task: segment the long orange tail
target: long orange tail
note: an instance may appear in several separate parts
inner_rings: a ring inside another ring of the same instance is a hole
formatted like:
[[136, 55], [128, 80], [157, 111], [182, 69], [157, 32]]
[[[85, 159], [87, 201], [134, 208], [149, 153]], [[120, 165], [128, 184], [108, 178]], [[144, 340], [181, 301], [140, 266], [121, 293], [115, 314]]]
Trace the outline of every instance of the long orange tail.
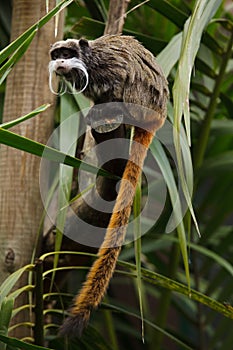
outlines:
[[148, 148], [153, 138], [154, 134], [140, 128], [135, 128], [135, 133], [131, 149], [131, 153], [124, 172], [120, 185], [118, 194], [111, 218], [106, 233], [105, 238], [99, 250], [97, 259], [94, 263], [90, 270], [79, 294], [75, 297], [74, 304], [70, 311], [72, 315], [66, 319], [61, 328], [61, 335], [80, 335], [87, 324], [92, 310], [98, 307], [108, 287], [111, 278], [124, 240], [128, 222], [135, 193], [136, 186], [143, 167], [144, 160], [146, 156]]

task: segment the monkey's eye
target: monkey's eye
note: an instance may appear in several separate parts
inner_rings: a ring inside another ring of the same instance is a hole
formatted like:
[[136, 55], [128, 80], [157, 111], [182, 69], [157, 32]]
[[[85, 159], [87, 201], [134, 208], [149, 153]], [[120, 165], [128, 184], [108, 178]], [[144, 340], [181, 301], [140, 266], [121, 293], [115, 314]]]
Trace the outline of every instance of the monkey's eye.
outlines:
[[73, 53], [72, 50], [64, 49], [66, 50], [62, 50], [60, 57], [61, 58], [68, 59], [73, 57]]
[[60, 54], [58, 50], [55, 50], [51, 52], [51, 56], [52, 60], [55, 60], [59, 58], [60, 56]]
[[78, 59], [78, 53], [74, 50], [70, 48], [62, 48], [58, 49], [55, 49], [55, 50], [51, 52], [51, 56], [52, 60], [61, 59], [69, 59], [73, 57], [77, 57]]

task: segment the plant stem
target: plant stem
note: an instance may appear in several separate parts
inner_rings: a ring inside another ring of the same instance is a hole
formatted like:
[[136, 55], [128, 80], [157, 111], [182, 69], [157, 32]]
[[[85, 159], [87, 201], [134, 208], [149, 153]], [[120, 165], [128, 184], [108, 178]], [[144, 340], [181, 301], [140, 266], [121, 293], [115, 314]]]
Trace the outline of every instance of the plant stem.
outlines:
[[35, 264], [35, 320], [34, 333], [35, 345], [44, 345], [43, 321], [43, 261], [38, 259]]
[[[218, 101], [219, 93], [220, 95], [222, 81], [223, 81], [228, 61], [231, 57], [233, 41], [233, 33], [232, 31], [228, 44], [226, 51], [223, 55], [219, 73], [216, 79], [214, 88], [212, 93], [204, 120], [202, 124], [200, 137], [194, 149], [194, 162], [193, 160], [194, 169], [201, 167], [204, 157], [208, 142], [212, 120], [214, 116]], [[199, 335], [199, 346], [200, 350], [206, 348], [205, 339], [204, 327], [203, 320], [203, 308], [201, 304], [197, 303], [197, 320]], [[195, 283], [195, 289], [199, 292], [199, 274], [197, 266], [197, 261], [196, 252], [193, 252], [194, 279]], [[197, 182], [194, 186], [194, 191], [196, 191]], [[190, 213], [188, 218], [191, 218]]]
[[[196, 313], [198, 329], [198, 347], [200, 350], [204, 350], [206, 349], [205, 338], [205, 326], [203, 320], [203, 315], [204, 317], [203, 310], [203, 306], [199, 303], [196, 304], [197, 309]], [[200, 273], [198, 269], [198, 261], [197, 252], [193, 251], [192, 257], [194, 272], [194, 276], [195, 286], [196, 290], [200, 291], [200, 285], [199, 281]]]
[[229, 40], [226, 52], [223, 56], [218, 76], [217, 76], [213, 92], [210, 99], [206, 115], [201, 128], [201, 133], [199, 139], [195, 148], [194, 149], [194, 169], [198, 168], [202, 165], [204, 157], [208, 142], [210, 130], [212, 120], [214, 116], [215, 110], [218, 102], [218, 98], [220, 93], [222, 81], [223, 81], [227, 64], [231, 56], [233, 41], [233, 31]]
[[[167, 290], [163, 290], [159, 303], [159, 305], [157, 313], [156, 323], [160, 328], [165, 329], [167, 321], [167, 318], [171, 301], [171, 290], [165, 289]], [[170, 278], [174, 278], [179, 264], [180, 254], [180, 249], [178, 244], [174, 243], [172, 246], [171, 251], [169, 265], [168, 270], [168, 274]], [[153, 336], [151, 344], [153, 345], [153, 349], [156, 350], [160, 350], [161, 348], [164, 336], [165, 335], [160, 332], [156, 331], [153, 334]]]
[[119, 350], [117, 338], [114, 326], [114, 324], [112, 316], [112, 311], [108, 310], [104, 310], [104, 315], [106, 322], [105, 322], [107, 334], [109, 335], [109, 340], [111, 345], [111, 349], [114, 350]]

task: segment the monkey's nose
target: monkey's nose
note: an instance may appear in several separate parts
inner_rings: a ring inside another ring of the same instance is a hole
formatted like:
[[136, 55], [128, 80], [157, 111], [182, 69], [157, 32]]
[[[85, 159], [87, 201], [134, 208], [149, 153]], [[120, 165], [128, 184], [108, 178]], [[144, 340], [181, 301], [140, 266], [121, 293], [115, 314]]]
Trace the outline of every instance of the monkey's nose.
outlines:
[[69, 72], [72, 68], [72, 66], [70, 64], [69, 60], [62, 58], [58, 59], [57, 58], [54, 64], [54, 70], [55, 70], [57, 74], [62, 75], [69, 73]]

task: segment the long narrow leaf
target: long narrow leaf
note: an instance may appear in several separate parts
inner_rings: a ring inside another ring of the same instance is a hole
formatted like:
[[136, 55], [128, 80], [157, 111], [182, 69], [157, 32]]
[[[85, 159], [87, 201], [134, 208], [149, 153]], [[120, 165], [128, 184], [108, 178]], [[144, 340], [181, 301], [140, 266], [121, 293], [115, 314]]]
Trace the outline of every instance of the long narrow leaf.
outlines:
[[13, 292], [8, 295], [8, 297], [10, 297], [16, 299], [21, 293], [33, 291], [34, 287], [34, 285], [26, 285], [18, 289], [13, 291]]
[[[217, 10], [221, 3], [221, 0], [197, 0], [191, 17], [186, 21], [183, 33], [183, 41], [181, 51], [181, 55], [173, 88], [174, 108], [174, 127], [175, 125], [174, 139], [178, 163], [180, 179], [181, 179], [182, 187], [187, 203], [198, 233], [199, 233], [199, 229], [191, 202], [192, 190], [185, 180], [184, 169], [181, 153], [181, 144], [180, 133], [182, 116], [184, 116], [185, 125], [188, 143], [191, 144], [190, 133], [190, 119], [189, 102], [190, 80], [195, 58], [200, 44], [202, 35], [205, 27]], [[192, 169], [189, 169], [189, 173], [192, 173]]]
[[42, 157], [52, 161], [65, 164], [73, 167], [78, 168], [82, 165], [82, 170], [92, 173], [96, 174], [98, 171], [98, 175], [107, 176], [111, 178], [115, 178], [117, 177], [106, 171], [102, 169], [98, 169], [98, 168], [90, 164], [84, 162], [78, 159], [65, 154], [51, 147], [46, 146], [40, 143], [24, 137], [4, 129], [0, 127], [0, 143], [4, 144], [11, 147]]
[[148, 7], [149, 6], [155, 10], [162, 14], [167, 18], [171, 20], [171, 22], [175, 23], [178, 27], [182, 27], [182, 26], [187, 18], [187, 17], [186, 13], [185, 13], [170, 2], [166, 0], [159, 1], [153, 0], [148, 3]]
[[[231, 263], [221, 256], [214, 252], [200, 245], [193, 243], [189, 243], [190, 248], [196, 251], [206, 257], [213, 260], [216, 264], [226, 270], [230, 275], [231, 276], [233, 276], [233, 267]], [[167, 240], [173, 242], [177, 242], [177, 238], [169, 235], [164, 236], [164, 234], [161, 240], [162, 241]], [[159, 245], [159, 241], [158, 241], [155, 243]], [[149, 243], [150, 247], [154, 247], [150, 244], [152, 243]]]
[[[14, 298], [5, 297], [3, 301], [0, 308], [0, 334], [5, 335], [7, 335], [10, 322], [12, 316], [12, 312], [14, 304]], [[0, 341], [0, 349], [2, 350], [1, 343]]]
[[16, 62], [22, 57], [27, 50], [31, 43], [37, 31], [37, 29], [35, 29], [29, 36], [21, 45], [12, 55], [9, 59], [0, 69], [0, 85], [1, 85], [8, 75]]
[[[170, 290], [175, 291], [182, 294], [187, 296], [191, 299], [199, 302], [205, 305], [219, 313], [233, 320], [233, 308], [217, 301], [215, 299], [211, 298], [204, 294], [193, 289], [188, 288], [188, 287], [181, 283], [147, 269], [142, 268], [142, 278], [148, 282], [157, 285], [161, 286]], [[128, 262], [118, 261], [118, 264], [133, 270], [136, 271], [136, 266]]]
[[221, 3], [221, 0], [197, 0], [191, 17], [185, 23], [183, 34], [183, 41], [181, 51], [181, 55], [175, 80], [173, 89], [174, 107], [175, 114], [174, 119], [175, 125], [178, 131], [180, 130], [180, 126], [182, 115], [184, 115], [187, 137], [190, 145], [190, 126], [189, 103], [188, 105], [191, 74], [193, 67], [195, 58], [200, 44], [204, 29], [217, 10]]
[[182, 33], [178, 33], [178, 34], [174, 36], [167, 46], [162, 50], [156, 58], [158, 63], [159, 63], [162, 68], [163, 72], [166, 77], [168, 76], [172, 68], [174, 67], [178, 60], [180, 56], [182, 37]]
[[8, 129], [25, 121], [43, 112], [49, 107], [50, 107], [50, 104], [44, 104], [34, 110], [28, 114], [26, 115], [13, 120], [12, 121], [1, 124], [0, 123], [0, 128], [7, 129]]
[[[146, 4], [161, 14], [166, 18], [167, 18], [179, 28], [182, 29], [184, 25], [186, 20], [188, 19], [188, 15], [181, 10], [180, 8], [176, 7], [173, 3], [168, 1], [169, 0], [164, 0], [156, 1], [158, 0], [153, 0]], [[221, 47], [215, 39], [213, 38], [206, 32], [203, 36], [203, 43], [215, 53], [218, 53], [220, 56], [223, 52], [223, 51]]]
[[[68, 94], [64, 94], [66, 95], [61, 96], [61, 123], [59, 129], [60, 150], [74, 157], [76, 150], [78, 133], [79, 125], [79, 118], [75, 119], [71, 117], [76, 113], [77, 109], [74, 97]], [[69, 202], [71, 189], [72, 186], [73, 168], [66, 166], [68, 165], [60, 164], [59, 175], [58, 198], [58, 206], [57, 225], [55, 244], [55, 250], [59, 252], [62, 242], [62, 237], [61, 232], [63, 232], [65, 226], [67, 210], [68, 210], [67, 203]], [[54, 268], [56, 268], [59, 260], [58, 254], [54, 259]], [[55, 276], [55, 272], [52, 277], [51, 286], [52, 288]]]
[[[192, 348], [177, 338], [172, 334], [168, 332], [146, 319], [145, 318], [145, 323], [147, 324], [158, 331], [164, 334], [164, 335], [172, 340], [184, 349], [190, 350], [194, 350]], [[109, 309], [113, 311], [119, 312], [126, 315], [132, 316], [135, 318], [140, 319], [140, 316], [134, 313], [120, 307], [119, 307], [104, 303], [101, 304], [105, 306]]]
[[141, 320], [141, 330], [143, 344], [144, 342], [144, 321], [143, 304], [142, 291], [143, 285], [142, 287], [141, 272], [141, 222], [140, 218], [141, 206], [141, 178], [137, 185], [134, 201], [133, 205], [134, 221], [134, 239], [135, 253], [135, 257], [137, 272], [137, 281], [138, 293], [140, 310]]
[[155, 138], [152, 143], [150, 147], [151, 151], [159, 165], [168, 188], [169, 193], [172, 205], [173, 205], [173, 215], [168, 224], [166, 229], [168, 233], [176, 228], [178, 234], [180, 247], [182, 254], [184, 264], [185, 268], [188, 286], [190, 286], [190, 282], [189, 265], [187, 250], [187, 242], [184, 227], [182, 220], [184, 214], [183, 214], [175, 180], [169, 163], [165, 153], [159, 141]]
[[1, 341], [9, 346], [16, 347], [20, 349], [29, 350], [54, 350], [50, 348], [46, 348], [44, 347], [38, 346], [21, 341], [15, 338], [7, 337], [0, 334], [0, 341]]
[[13, 273], [4, 281], [0, 287], [0, 305], [5, 297], [8, 295], [15, 284], [19, 279], [24, 272], [27, 271], [32, 271], [34, 267], [34, 265], [30, 264], [32, 265], [27, 265], [19, 269]]

